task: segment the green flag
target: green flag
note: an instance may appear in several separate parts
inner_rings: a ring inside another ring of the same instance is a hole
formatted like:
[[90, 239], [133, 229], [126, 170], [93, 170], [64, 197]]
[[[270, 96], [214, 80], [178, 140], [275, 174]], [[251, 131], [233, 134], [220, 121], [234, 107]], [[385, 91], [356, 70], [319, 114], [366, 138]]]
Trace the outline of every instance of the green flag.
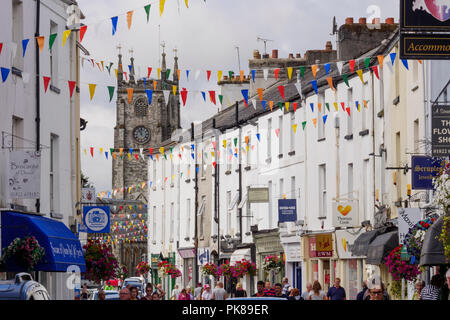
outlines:
[[326, 106], [329, 112], [330, 112], [330, 110], [329, 103], [326, 103]]
[[219, 95], [219, 100], [222, 105], [223, 103], [223, 95]]
[[305, 128], [307, 123], [305, 120], [303, 123], [302, 121], [303, 131]]
[[235, 148], [237, 145], [238, 138], [235, 138], [234, 141]]
[[300, 70], [300, 74], [303, 79], [305, 73], [306, 67], [305, 66], [301, 66], [299, 70]]
[[151, 5], [151, 4], [148, 5], [144, 7], [144, 8], [146, 12], [147, 18], [147, 24], [149, 21], [149, 16]]
[[348, 79], [348, 75], [347, 74], [343, 74], [342, 77], [347, 86], [350, 87], [349, 84]]
[[229, 71], [229, 75], [230, 81], [233, 76], [233, 71]]
[[57, 34], [51, 34], [49, 38], [49, 50], [51, 50], [57, 36]]
[[282, 111], [283, 105], [283, 103], [282, 102], [278, 102], [278, 105]]
[[366, 68], [368, 69], [370, 65], [370, 62], [371, 58], [366, 58], [364, 61]]
[[170, 147], [170, 153], [173, 153], [173, 147]]
[[108, 86], [109, 94], [110, 98], [110, 102], [111, 102], [114, 94], [115, 88], [114, 86]]
[[113, 64], [112, 61], [109, 66], [106, 66], [106, 67], [108, 71], [110, 76], [110, 74], [111, 68]]
[[112, 157], [114, 150], [114, 148], [110, 148], [110, 153]]
[[166, 79], [169, 79], [170, 74], [171, 70], [172, 69], [167, 69], [166, 74]]

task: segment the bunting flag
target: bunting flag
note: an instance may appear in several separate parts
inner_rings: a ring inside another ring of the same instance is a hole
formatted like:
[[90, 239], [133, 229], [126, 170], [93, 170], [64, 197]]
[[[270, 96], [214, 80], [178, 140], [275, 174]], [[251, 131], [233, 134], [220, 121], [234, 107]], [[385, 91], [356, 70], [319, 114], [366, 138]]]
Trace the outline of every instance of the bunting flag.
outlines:
[[252, 104], [255, 110], [256, 110], [256, 107], [257, 103], [256, 99], [251, 99]]
[[364, 107], [367, 109], [368, 108], [367, 103], [367, 101], [365, 100], [363, 100]]
[[349, 116], [351, 116], [350, 109], [350, 107], [347, 107], [346, 110]]
[[127, 14], [127, 20], [128, 30], [132, 29], [131, 28], [132, 22], [133, 11], [128, 11]]
[[316, 78], [318, 67], [317, 65], [312, 65], [311, 67], [314, 79], [315, 78]]
[[263, 76], [265, 80], [266, 82], [268, 78], [268, 71], [270, 70], [266, 69], [263, 69]]
[[108, 86], [109, 95], [110, 101], [108, 102], [111, 102], [114, 95], [115, 87], [113, 86]]
[[255, 83], [255, 78], [256, 70], [253, 70], [251, 71], [253, 83]]
[[188, 4], [188, 0], [185, 0], [186, 7], [189, 8]]
[[307, 123], [308, 122], [304, 121], [302, 123], [303, 130], [305, 130], [305, 128]]
[[189, 76], [190, 70], [186, 70], [186, 77], [189, 82]]
[[338, 103], [336, 102], [334, 102], [335, 111], [337, 112], [338, 110]]
[[243, 82], [244, 80], [244, 71], [242, 70], [240, 70], [240, 81]]
[[344, 62], [343, 61], [340, 61], [336, 62], [336, 65], [340, 75], [342, 75], [343, 65]]
[[180, 81], [181, 77], [181, 70], [179, 69], [177, 69], [177, 80]]
[[292, 127], [295, 134], [297, 129], [297, 124], [293, 124]]
[[260, 101], [264, 100], [263, 99], [263, 90], [265, 89], [261, 88], [258, 88], [257, 90]]
[[273, 101], [269, 101], [269, 105], [271, 112], [273, 109], [274, 102]]
[[310, 103], [310, 106], [313, 113], [314, 113], [314, 103]]
[[211, 103], [212, 101], [215, 106], [216, 104], [215, 91], [209, 91], [210, 99]]
[[131, 104], [132, 99], [134, 90], [133, 88], [127, 88], [128, 100], [128, 104]]
[[289, 112], [289, 107], [290, 103], [289, 102], [285, 102], [285, 107], [287, 112]]
[[326, 71], [326, 75], [328, 75], [330, 71], [331, 65], [332, 64], [328, 63], [324, 65], [325, 71]]
[[278, 129], [275, 129], [275, 133], [278, 138], [280, 133], [280, 128], [276, 128]]
[[293, 68], [292, 67], [288, 67], [287, 69], [288, 73], [288, 79], [291, 80], [293, 71]]
[[348, 75], [347, 74], [343, 74], [342, 77], [345, 83], [348, 87], [350, 87], [348, 79]]
[[173, 95], [176, 96], [177, 88], [177, 86], [175, 85], [173, 85], [172, 88]]
[[36, 38], [37, 42], [40, 52], [42, 52], [44, 48], [44, 44], [45, 38], [44, 36], [39, 36], [37, 37]]
[[92, 157], [94, 157], [93, 150], [94, 152], [94, 148], [92, 146], [90, 149], [90, 153]]
[[221, 80], [223, 71], [220, 70], [217, 72], [218, 76], [218, 82], [222, 81]]
[[238, 138], [234, 138], [234, 142], [235, 148], [237, 146]]
[[278, 89], [283, 100], [285, 100], [285, 92], [284, 87], [285, 86], [282, 85], [278, 86]]
[[370, 61], [371, 59], [369, 56], [367, 59], [366, 57], [364, 61], [366, 69], [369, 69], [370, 65]]
[[343, 102], [341, 102], [341, 105], [344, 112], [345, 112], [346, 108], [345, 110], [345, 103]]
[[321, 112], [322, 104], [320, 103], [318, 103], [318, 108], [320, 114]]
[[90, 100], [92, 101], [93, 98], [95, 93], [96, 85], [97, 84], [89, 84]]
[[197, 80], [200, 74], [201, 70], [196, 70], [195, 76], [195, 80]]
[[328, 111], [329, 112], [330, 112], [330, 108], [329, 103], [325, 103], [326, 107]]
[[171, 71], [172, 70], [168, 68], [166, 71], [166, 79], [169, 79]]
[[241, 90], [241, 91], [244, 98], [245, 105], [247, 108], [248, 102], [248, 89], [245, 89]]
[[327, 81], [329, 85], [329, 86], [333, 91], [337, 90], [334, 88], [332, 77], [327, 77]]
[[314, 81], [311, 81], [312, 86], [316, 94], [318, 94], [317, 80], [312, 80]]
[[71, 32], [70, 28], [69, 30], [65, 30], [63, 33], [63, 39], [62, 46], [64, 47], [67, 40], [71, 33]]
[[363, 72], [360, 68], [358, 71], [357, 69], [357, 73], [360, 79], [363, 84], [365, 83], [364, 80], [363, 76]]
[[223, 95], [219, 95], [218, 97], [219, 97], [220, 104], [223, 105]]
[[202, 91], [201, 93], [204, 100], [206, 103], [206, 93]]
[[302, 97], [302, 89], [301, 82], [297, 82], [299, 83], [295, 83], [295, 86], [299, 94], [300, 98]]
[[278, 102], [278, 105], [281, 111], [283, 108], [283, 103], [282, 102]]
[[350, 60], [349, 63], [350, 69], [352, 74], [354, 72], [355, 64], [355, 60]]
[[6, 81], [10, 72], [10, 69], [5, 68], [1, 67], [0, 70], [1, 70], [2, 80], [3, 84]]
[[263, 100], [261, 102], [264, 112], [266, 109], [266, 102], [267, 101]]
[[70, 98], [72, 98], [74, 89], [76, 84], [76, 82], [74, 81], [68, 81], [70, 96]]
[[256, 133], [256, 138], [257, 136], [258, 141], [260, 141], [260, 133]]
[[395, 53], [391, 53], [390, 56], [392, 66], [394, 66], [395, 61], [396, 57], [397, 54]]
[[112, 24], [112, 35], [114, 36], [116, 32], [117, 28], [118, 18], [118, 16], [113, 17], [111, 18]]
[[303, 78], [305, 74], [306, 68], [305, 66], [300, 66], [299, 71], [300, 69], [300, 76]]
[[207, 80], [209, 81], [210, 80], [211, 72], [210, 70], [205, 71], [207, 72]]
[[87, 30], [87, 26], [85, 25], [80, 27], [80, 31], [79, 36], [80, 34], [80, 38], [79, 42], [81, 43], [83, 40], [85, 34]]
[[378, 66], [374, 65], [376, 66], [372, 66], [372, 70], [376, 76], [379, 81], [380, 79], [379, 77]]
[[149, 17], [151, 5], [150, 3], [148, 6], [147, 4], [144, 8], [146, 13], [147, 20], [147, 24], [149, 21]]
[[148, 67], [148, 73], [147, 77], [149, 80], [151, 75], [152, 69], [151, 67]]
[[43, 76], [44, 86], [44, 90], [46, 94], [49, 84], [49, 83], [51, 79], [50, 77]]
[[323, 123], [326, 124], [326, 122], [328, 115], [325, 115], [321, 118], [323, 118]]
[[3, 43], [0, 43], [0, 54], [1, 56], [3, 45]]
[[383, 69], [384, 56], [382, 55], [378, 55], [380, 56], [377, 56], [378, 61], [381, 69]]
[[[188, 92], [184, 87], [183, 90], [180, 92], [183, 104], [184, 107], [186, 105], [187, 95]], [[220, 96], [219, 97], [220, 99]]]
[[317, 118], [313, 118], [312, 120], [315, 128], [317, 125]]
[[169, 101], [170, 90], [163, 90], [164, 100], [165, 98], [165, 104], [167, 105]]
[[297, 111], [298, 103], [296, 102], [293, 103], [294, 112], [296, 112]]
[[160, 16], [162, 16], [164, 9], [165, 4], [165, 0], [159, 0]]
[[408, 62], [407, 59], [401, 59], [402, 62], [406, 69], [409, 70]]
[[280, 69], [279, 68], [276, 68], [275, 70], [274, 68], [274, 72], [275, 80], [278, 80], [278, 77]]
[[25, 39], [23, 40], [22, 41], [23, 57], [25, 56], [27, 48], [29, 41], [29, 39]]

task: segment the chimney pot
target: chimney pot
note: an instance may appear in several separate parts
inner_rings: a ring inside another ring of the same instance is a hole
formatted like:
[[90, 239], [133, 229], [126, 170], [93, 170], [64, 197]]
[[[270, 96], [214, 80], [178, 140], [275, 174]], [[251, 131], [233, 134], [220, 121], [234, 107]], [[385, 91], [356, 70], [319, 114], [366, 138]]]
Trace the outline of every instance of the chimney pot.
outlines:
[[268, 54], [263, 54], [262, 57], [263, 59], [267, 59], [271, 56]]
[[225, 81], [229, 80], [228, 79], [228, 76], [224, 76], [223, 79]]
[[348, 25], [352, 25], [354, 20], [352, 17], [348, 17], [347, 19], [346, 17], [345, 24]]
[[254, 60], [255, 59], [261, 59], [261, 56], [258, 50], [254, 50], [253, 53]]
[[278, 51], [279, 50], [275, 49], [273, 50], [272, 51], [272, 58], [274, 59], [278, 59]]
[[297, 53], [296, 56], [297, 59], [301, 59], [301, 54], [299, 53]]
[[372, 24], [380, 24], [380, 18], [374, 18], [372, 22]]
[[294, 59], [294, 57], [293, 53], [290, 53], [289, 55], [289, 59]]
[[386, 20], [386, 24], [393, 25], [395, 21], [394, 18], [390, 17], [392, 18], [387, 18]]
[[333, 47], [331, 41], [327, 41], [326, 46], [326, 51], [332, 51]]
[[362, 18], [359, 19], [359, 24], [361, 24], [366, 25], [367, 21], [367, 19], [362, 17]]

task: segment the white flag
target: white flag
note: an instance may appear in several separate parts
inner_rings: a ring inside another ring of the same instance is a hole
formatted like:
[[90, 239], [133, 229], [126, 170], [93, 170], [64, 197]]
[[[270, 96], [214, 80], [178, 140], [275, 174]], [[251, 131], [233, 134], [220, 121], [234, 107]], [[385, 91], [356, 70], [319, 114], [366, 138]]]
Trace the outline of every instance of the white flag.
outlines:
[[342, 75], [343, 66], [343, 62], [341, 61], [337, 62], [336, 63], [337, 67], [339, 71], [339, 74]]
[[251, 101], [255, 110], [256, 110], [256, 99], [251, 99]]
[[170, 93], [170, 90], [163, 90], [164, 97], [166, 105], [168, 104], [169, 97]]
[[270, 70], [266, 69], [263, 69], [263, 72], [264, 78], [267, 82], [268, 76], [268, 71]]
[[195, 76], [195, 80], [197, 80], [201, 72], [201, 70], [196, 70]]
[[295, 87], [296, 87], [301, 98], [302, 94], [302, 89], [301, 82], [297, 82], [299, 83], [295, 83]]
[[22, 75], [22, 79], [24, 84], [28, 84], [30, 79], [30, 74], [25, 72], [23, 72]]

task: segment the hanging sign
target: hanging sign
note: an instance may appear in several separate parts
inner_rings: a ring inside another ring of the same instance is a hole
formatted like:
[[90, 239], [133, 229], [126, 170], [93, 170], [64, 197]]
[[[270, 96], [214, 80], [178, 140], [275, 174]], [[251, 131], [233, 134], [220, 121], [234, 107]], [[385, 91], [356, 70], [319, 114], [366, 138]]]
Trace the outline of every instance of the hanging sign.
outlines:
[[110, 233], [110, 210], [109, 206], [83, 206], [83, 221], [86, 227], [88, 233]]
[[421, 220], [421, 216], [422, 216], [420, 208], [399, 208], [398, 213], [398, 226], [399, 244], [403, 244], [404, 239], [410, 228], [412, 228]]
[[445, 0], [400, 0], [401, 7], [400, 10], [400, 26], [402, 31], [423, 31], [430, 32], [428, 31], [450, 32], [450, 4]]
[[85, 204], [95, 204], [96, 202], [96, 195], [95, 188], [82, 188], [82, 200], [81, 202]]
[[316, 252], [317, 257], [332, 257], [333, 255], [332, 240], [332, 234], [319, 234], [315, 236], [315, 240]]
[[8, 170], [9, 178], [8, 176], [9, 194], [11, 199], [36, 199], [40, 198], [40, 181], [41, 157], [39, 151], [11, 151]]
[[264, 187], [260, 188], [248, 188], [248, 193], [247, 191], [248, 198], [248, 202], [251, 203], [268, 203], [269, 201], [269, 193], [268, 188]]
[[198, 253], [197, 258], [198, 256], [198, 261], [199, 265], [203, 265], [210, 262], [210, 252], [209, 248], [198, 248]]
[[436, 157], [446, 157], [450, 156], [450, 105], [443, 105], [439, 106], [432, 107], [432, 155]]
[[333, 201], [332, 204], [333, 226], [336, 227], [359, 227], [359, 219], [358, 200], [348, 200], [346, 201]]
[[438, 177], [439, 173], [442, 168], [442, 163], [441, 159], [437, 158], [430, 157], [424, 156], [412, 156], [412, 189], [419, 190], [433, 190], [433, 179]]
[[297, 220], [297, 214], [296, 199], [280, 199], [279, 198], [278, 203], [279, 222], [296, 222]]

